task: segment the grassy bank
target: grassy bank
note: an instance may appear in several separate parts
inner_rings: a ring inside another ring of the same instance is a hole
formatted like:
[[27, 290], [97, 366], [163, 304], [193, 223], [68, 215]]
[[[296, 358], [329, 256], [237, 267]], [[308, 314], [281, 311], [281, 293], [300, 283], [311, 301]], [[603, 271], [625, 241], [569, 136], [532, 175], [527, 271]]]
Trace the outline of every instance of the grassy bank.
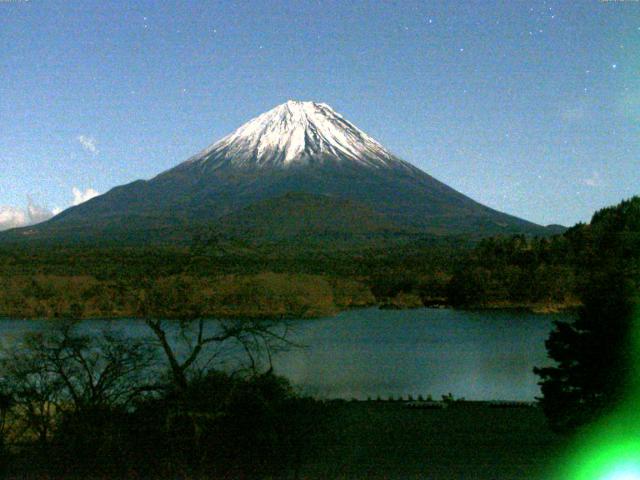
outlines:
[[284, 317], [309, 318], [333, 315], [345, 309], [375, 305], [377, 301], [366, 284], [350, 279], [303, 274], [282, 274], [268, 272], [252, 275], [220, 275], [212, 277], [197, 277], [182, 275], [146, 279], [99, 280], [92, 276], [67, 276], [47, 275], [0, 277], [0, 315], [19, 318], [131, 318], [151, 315], [172, 318], [199, 316], [227, 318], [242, 317]]
[[536, 407], [494, 408], [480, 404], [455, 402], [445, 409], [414, 409], [401, 402], [353, 402], [331, 401], [311, 410], [316, 418], [306, 421], [308, 426], [299, 441], [304, 441], [304, 447], [294, 447], [302, 455], [296, 459], [289, 459], [267, 477], [249, 475], [245, 478], [302, 478], [310, 480], [331, 479], [406, 479], [441, 480], [462, 479], [485, 480], [548, 480], [551, 473], [561, 460], [566, 441], [549, 430], [542, 412]]
[[300, 470], [301, 478], [318, 479], [322, 478], [415, 479], [448, 480], [452, 479], [503, 480], [510, 479], [547, 480], [550, 469], [557, 463], [564, 444], [563, 439], [555, 435], [548, 429], [542, 412], [537, 407], [498, 408], [472, 403], [454, 403], [444, 409], [411, 409], [398, 402], [337, 402], [326, 410], [325, 427], [315, 440], [319, 445], [318, 459], [303, 464]]
[[[389, 309], [404, 309], [425, 307], [451, 307], [447, 298], [430, 296], [418, 290], [379, 293], [367, 280], [318, 275], [265, 272], [245, 275], [232, 274], [203, 277], [180, 275], [143, 279], [99, 279], [90, 275], [65, 276], [40, 274], [31, 276], [21, 275], [0, 278], [0, 316], [19, 318], [136, 318], [150, 315], [177, 318], [184, 316], [202, 316], [224, 318], [309, 318], [331, 316], [347, 309], [374, 306]], [[471, 304], [464, 307], [476, 309], [507, 309], [512, 308], [547, 313], [573, 308], [579, 303], [564, 300], [556, 302], [534, 302], [506, 301]]]

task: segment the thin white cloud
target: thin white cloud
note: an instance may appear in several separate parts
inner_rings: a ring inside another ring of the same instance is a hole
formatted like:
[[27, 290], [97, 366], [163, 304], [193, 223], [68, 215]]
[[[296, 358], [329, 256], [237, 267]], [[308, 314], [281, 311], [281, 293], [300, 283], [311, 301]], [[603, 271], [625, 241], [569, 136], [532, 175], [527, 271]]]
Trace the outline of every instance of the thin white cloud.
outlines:
[[27, 216], [26, 212], [22, 209], [9, 206], [0, 206], [0, 231], [23, 226], [27, 225]]
[[[62, 212], [64, 209], [57, 207], [50, 209], [37, 205], [29, 196], [26, 208], [0, 205], [0, 231], [37, 224], [45, 221]], [[74, 186], [72, 190], [73, 198], [71, 206], [75, 206], [87, 201], [100, 194], [94, 188], [88, 188], [84, 191]]]
[[15, 228], [27, 226], [45, 221], [53, 217], [54, 213], [51, 211], [34, 203], [29, 197], [27, 207], [23, 208], [8, 206], [0, 206], [0, 231]]
[[43, 222], [53, 217], [53, 212], [48, 209], [35, 204], [30, 197], [28, 198], [27, 213], [28, 220], [28, 224], [31, 225]]
[[594, 188], [600, 187], [604, 184], [603, 180], [600, 175], [597, 171], [594, 171], [592, 175], [589, 177], [582, 180], [582, 183], [587, 186]]
[[83, 149], [93, 155], [98, 155], [99, 151], [96, 144], [96, 140], [92, 137], [83, 135], [80, 135], [76, 138], [81, 145]]
[[73, 195], [73, 199], [72, 206], [76, 206], [89, 200], [99, 195], [99, 192], [92, 188], [88, 188], [83, 191], [76, 187], [73, 187], [72, 191]]

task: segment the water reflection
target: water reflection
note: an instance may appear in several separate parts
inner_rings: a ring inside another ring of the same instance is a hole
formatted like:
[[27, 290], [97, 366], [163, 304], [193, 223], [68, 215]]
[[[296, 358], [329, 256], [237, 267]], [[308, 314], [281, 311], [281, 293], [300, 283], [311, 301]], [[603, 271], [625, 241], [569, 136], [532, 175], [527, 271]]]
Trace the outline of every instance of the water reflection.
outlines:
[[548, 364], [544, 342], [556, 316], [511, 312], [468, 312], [426, 309], [397, 311], [382, 311], [371, 309], [343, 313], [336, 318], [310, 321], [300, 324], [293, 336], [309, 345], [305, 351], [284, 353], [276, 359], [276, 369], [310, 394], [329, 397], [354, 398], [431, 395], [435, 397], [451, 392], [454, 396], [475, 399], [533, 400], [540, 392], [532, 371], [533, 366]]
[[[294, 322], [290, 337], [294, 342], [306, 346], [278, 353], [274, 359], [275, 372], [287, 376], [301, 392], [324, 398], [367, 398], [430, 395], [436, 398], [451, 391], [456, 397], [480, 400], [500, 399], [509, 400], [533, 400], [540, 392], [531, 368], [548, 363], [544, 346], [552, 321], [563, 316], [508, 312], [467, 312], [452, 310], [423, 309], [398, 311], [368, 309], [345, 312], [333, 318]], [[141, 320], [119, 320], [111, 322], [87, 321], [82, 324], [89, 331], [104, 328], [106, 324], [125, 331], [128, 335], [149, 336], [149, 331]], [[9, 341], [27, 331], [42, 328], [47, 322], [4, 319], [0, 321], [0, 333], [5, 341]]]

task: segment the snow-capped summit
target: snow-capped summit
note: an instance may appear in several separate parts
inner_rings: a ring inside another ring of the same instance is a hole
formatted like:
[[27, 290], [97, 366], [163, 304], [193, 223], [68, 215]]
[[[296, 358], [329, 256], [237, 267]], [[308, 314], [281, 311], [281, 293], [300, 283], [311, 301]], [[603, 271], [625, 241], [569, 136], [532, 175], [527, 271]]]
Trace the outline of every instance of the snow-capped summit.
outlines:
[[287, 167], [298, 164], [306, 164], [311, 162], [348, 161], [375, 168], [387, 167], [404, 163], [396, 158], [375, 140], [351, 123], [325, 103], [289, 100], [249, 121], [230, 134], [190, 159], [188, 163], [201, 162], [213, 167], [230, 164], [236, 166], [274, 166]]

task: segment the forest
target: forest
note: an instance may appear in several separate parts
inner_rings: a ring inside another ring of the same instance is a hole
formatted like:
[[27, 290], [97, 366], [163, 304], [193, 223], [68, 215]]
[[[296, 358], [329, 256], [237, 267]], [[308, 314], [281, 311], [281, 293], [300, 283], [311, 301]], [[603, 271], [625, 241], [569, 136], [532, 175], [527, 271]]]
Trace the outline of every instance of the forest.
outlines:
[[426, 306], [452, 306], [468, 308], [522, 308], [537, 311], [555, 311], [579, 306], [576, 290], [576, 263], [582, 247], [580, 243], [586, 225], [577, 225], [563, 234], [550, 237], [511, 236], [490, 238], [471, 243], [456, 239], [418, 239], [336, 248], [326, 244], [284, 243], [252, 245], [233, 239], [198, 237], [188, 246], [125, 247], [3, 246], [0, 253], [0, 315], [23, 318], [104, 318], [141, 317], [149, 313], [144, 299], [151, 295], [180, 295], [172, 313], [178, 308], [212, 317], [268, 317], [305, 318], [331, 315], [349, 308], [372, 306], [387, 308], [412, 308]]

